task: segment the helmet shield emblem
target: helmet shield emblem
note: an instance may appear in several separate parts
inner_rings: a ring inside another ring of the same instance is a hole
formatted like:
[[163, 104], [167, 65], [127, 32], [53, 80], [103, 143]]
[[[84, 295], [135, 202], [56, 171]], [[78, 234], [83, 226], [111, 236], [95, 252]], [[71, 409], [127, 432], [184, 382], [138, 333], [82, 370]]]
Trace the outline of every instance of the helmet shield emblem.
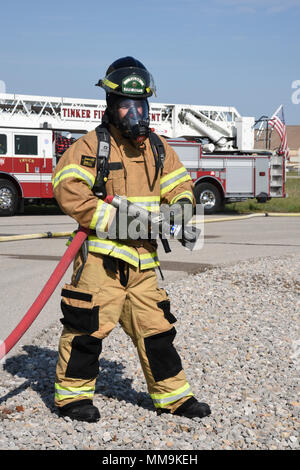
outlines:
[[131, 75], [126, 77], [122, 80], [122, 93], [131, 95], [143, 95], [145, 91], [146, 82], [139, 76], [137, 75]]

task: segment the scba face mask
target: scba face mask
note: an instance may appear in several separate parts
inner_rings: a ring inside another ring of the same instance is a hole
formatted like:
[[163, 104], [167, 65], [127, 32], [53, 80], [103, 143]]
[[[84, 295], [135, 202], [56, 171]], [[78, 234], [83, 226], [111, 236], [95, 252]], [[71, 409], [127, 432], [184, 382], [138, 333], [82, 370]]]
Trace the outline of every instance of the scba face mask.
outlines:
[[137, 142], [138, 143], [143, 143], [150, 134], [149, 123], [149, 107], [147, 99], [142, 99], [120, 98], [114, 104], [114, 112], [113, 112], [115, 124], [122, 132], [124, 136]]

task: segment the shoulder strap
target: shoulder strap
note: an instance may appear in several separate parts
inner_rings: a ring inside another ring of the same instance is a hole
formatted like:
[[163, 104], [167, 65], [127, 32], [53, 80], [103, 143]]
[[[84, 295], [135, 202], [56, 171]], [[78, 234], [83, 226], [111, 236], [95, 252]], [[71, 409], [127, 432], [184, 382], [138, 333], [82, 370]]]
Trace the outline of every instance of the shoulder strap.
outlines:
[[95, 183], [93, 187], [93, 191], [96, 196], [103, 199], [107, 196], [105, 186], [109, 173], [109, 167], [108, 162], [110, 154], [110, 134], [105, 124], [101, 124], [95, 129], [97, 136], [98, 140], [97, 159], [97, 173]]
[[151, 146], [155, 161], [155, 165], [156, 169], [154, 178], [151, 189], [152, 188], [153, 189], [159, 173], [162, 174], [165, 158], [165, 150], [162, 142], [158, 135], [153, 132], [151, 132], [149, 136], [149, 138]]
[[164, 166], [165, 156], [165, 149], [163, 144], [159, 136], [153, 132], [151, 132], [149, 138], [156, 164], [161, 171], [161, 173]]

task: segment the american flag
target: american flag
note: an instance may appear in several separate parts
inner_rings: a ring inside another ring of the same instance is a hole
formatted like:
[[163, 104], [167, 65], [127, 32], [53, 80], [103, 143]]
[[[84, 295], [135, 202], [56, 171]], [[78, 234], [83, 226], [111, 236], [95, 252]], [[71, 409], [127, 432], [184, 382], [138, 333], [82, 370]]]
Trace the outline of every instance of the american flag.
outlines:
[[289, 149], [287, 143], [287, 133], [284, 116], [283, 109], [283, 105], [281, 105], [275, 112], [268, 122], [268, 123], [271, 128], [276, 130], [280, 138], [281, 143], [280, 144], [280, 148], [279, 146], [278, 152], [280, 155], [284, 155], [287, 160], [289, 159]]

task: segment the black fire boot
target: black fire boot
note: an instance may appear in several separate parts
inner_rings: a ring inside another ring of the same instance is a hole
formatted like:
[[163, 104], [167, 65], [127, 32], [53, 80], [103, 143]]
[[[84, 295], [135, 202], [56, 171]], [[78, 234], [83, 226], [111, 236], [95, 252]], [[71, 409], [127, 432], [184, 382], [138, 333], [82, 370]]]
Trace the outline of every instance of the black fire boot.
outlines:
[[192, 418], [197, 417], [202, 418], [207, 416], [211, 414], [211, 411], [209, 406], [205, 403], [198, 402], [193, 396], [192, 396], [175, 410], [173, 414], [189, 418]]
[[58, 409], [61, 415], [69, 417], [74, 420], [90, 422], [97, 422], [100, 418], [100, 414], [98, 408], [92, 404], [92, 400], [88, 399], [84, 399], [74, 402], [70, 403]]

